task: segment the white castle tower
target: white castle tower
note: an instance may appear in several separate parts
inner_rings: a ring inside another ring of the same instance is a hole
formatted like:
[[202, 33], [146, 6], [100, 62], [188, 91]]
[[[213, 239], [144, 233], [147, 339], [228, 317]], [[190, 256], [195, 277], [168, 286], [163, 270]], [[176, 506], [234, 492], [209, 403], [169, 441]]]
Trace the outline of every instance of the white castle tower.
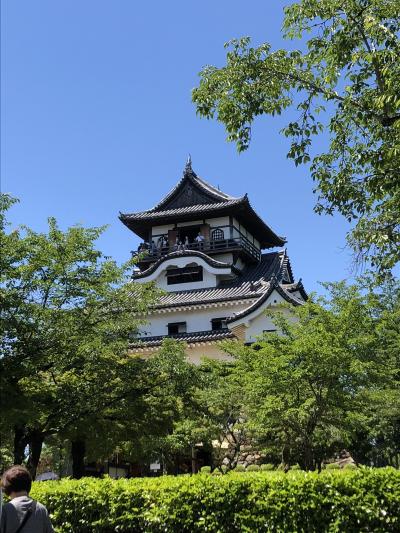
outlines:
[[[147, 324], [132, 347], [135, 352], [150, 353], [157, 349], [166, 336], [186, 341], [189, 360], [195, 363], [203, 356], [218, 358], [226, 357], [218, 345], [221, 339], [236, 338], [245, 343], [253, 343], [262, 332], [274, 331], [276, 327], [270, 317], [266, 316], [265, 310], [284, 302], [299, 306], [308, 298], [301, 281], [295, 282], [286, 250], [281, 250], [286, 240], [277, 235], [254, 211], [247, 196], [236, 198], [222, 192], [198, 177], [194, 172], [189, 158], [181, 180], [157, 205], [148, 211], [120, 215], [120, 220], [145, 242], [139, 247], [139, 268], [132, 277], [135, 283], [155, 282], [165, 293], [151, 310]], [[279, 246], [279, 251], [270, 251]]]

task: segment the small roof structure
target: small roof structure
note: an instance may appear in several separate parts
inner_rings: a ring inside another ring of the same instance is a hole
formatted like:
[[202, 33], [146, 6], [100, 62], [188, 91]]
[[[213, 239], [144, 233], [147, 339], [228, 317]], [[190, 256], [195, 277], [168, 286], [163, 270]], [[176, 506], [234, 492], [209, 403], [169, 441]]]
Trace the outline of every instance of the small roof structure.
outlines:
[[149, 231], [153, 226], [192, 220], [228, 215], [235, 216], [254, 236], [259, 241], [262, 248], [281, 246], [286, 242], [284, 238], [277, 235], [259, 216], [252, 207], [246, 193], [243, 197], [237, 198], [229, 195], [221, 191], [197, 176], [193, 170], [190, 157], [186, 164], [182, 178], [172, 190], [155, 206], [151, 209], [146, 211], [133, 213], [120, 213], [119, 218], [129, 229], [144, 239], [148, 238]]

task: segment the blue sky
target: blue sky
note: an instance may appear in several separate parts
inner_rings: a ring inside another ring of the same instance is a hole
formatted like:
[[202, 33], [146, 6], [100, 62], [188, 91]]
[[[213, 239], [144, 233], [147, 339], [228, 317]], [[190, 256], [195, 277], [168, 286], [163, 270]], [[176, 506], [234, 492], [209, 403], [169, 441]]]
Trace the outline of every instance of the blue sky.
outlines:
[[349, 225], [339, 216], [324, 218], [313, 213], [313, 185], [306, 167], [296, 168], [286, 157], [288, 142], [278, 131], [293, 115], [287, 114], [278, 119], [261, 119], [255, 124], [251, 149], [239, 156], [234, 145], [226, 143], [223, 126], [198, 118], [191, 100], [191, 90], [197, 83], [199, 70], [206, 64], [223, 65], [225, 53], [222, 45], [231, 38], [249, 35], [258, 43], [268, 40], [275, 47], [289, 46], [280, 36], [283, 7], [288, 1], [254, 1], [246, 4], [236, 0], [203, 1], [137, 2], [133, 0], [2, 0], [2, 131], [1, 162], [2, 190], [20, 198], [20, 203], [10, 212], [13, 225], [23, 223], [39, 231], [45, 231], [47, 216], [55, 216], [63, 228], [78, 223], [88, 226], [110, 225], [98, 243], [102, 251], [120, 261], [127, 259], [140, 241], [118, 221], [118, 212], [140, 211], [151, 207], [180, 179], [187, 155], [191, 152], [194, 170], [203, 178], [231, 194], [239, 196], [247, 192], [254, 208], [278, 234], [286, 236], [295, 276], [302, 277], [307, 290], [319, 290], [318, 281], [331, 281], [348, 278], [352, 273], [351, 253], [346, 247], [345, 235]]

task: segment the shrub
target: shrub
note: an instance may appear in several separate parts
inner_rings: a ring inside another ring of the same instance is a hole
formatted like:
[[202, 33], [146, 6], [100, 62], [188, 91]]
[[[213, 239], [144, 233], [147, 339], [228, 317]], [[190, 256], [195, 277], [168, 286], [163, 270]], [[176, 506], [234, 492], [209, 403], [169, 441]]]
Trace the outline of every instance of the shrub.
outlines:
[[245, 470], [245, 469], [244, 465], [242, 465], [240, 464], [236, 466], [234, 470], [237, 472], [244, 472]]
[[247, 466], [246, 470], [249, 472], [255, 472], [260, 471], [260, 466], [258, 465], [251, 465]]
[[290, 470], [301, 470], [301, 467], [297, 464], [293, 465], [290, 467]]
[[201, 473], [210, 474], [211, 472], [211, 467], [209, 466], [205, 466], [201, 467], [200, 471]]
[[344, 465], [343, 469], [348, 470], [352, 470], [353, 468], [353, 470], [358, 468], [356, 464], [352, 463], [347, 463], [349, 464]]
[[329, 470], [336, 470], [340, 469], [340, 465], [337, 463], [330, 463], [326, 464], [326, 469]]
[[269, 463], [265, 464], [263, 464], [260, 466], [260, 470], [263, 471], [271, 471], [275, 470], [275, 466], [273, 464]]
[[230, 473], [224, 476], [186, 476], [111, 480], [90, 478], [33, 483], [32, 496], [47, 506], [57, 533], [129, 533], [193, 532], [226, 533], [258, 531], [328, 533], [371, 531], [378, 533], [392, 533], [400, 531], [400, 472], [392, 468], [376, 469], [365, 468], [345, 471], [303, 472], [291, 472], [289, 476], [281, 472]]

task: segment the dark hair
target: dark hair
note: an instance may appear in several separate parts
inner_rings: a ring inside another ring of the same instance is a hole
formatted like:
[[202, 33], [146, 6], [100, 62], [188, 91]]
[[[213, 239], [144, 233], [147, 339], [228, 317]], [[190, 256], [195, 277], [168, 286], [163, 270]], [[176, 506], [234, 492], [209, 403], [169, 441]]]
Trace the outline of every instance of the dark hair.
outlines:
[[32, 482], [32, 478], [28, 470], [24, 466], [18, 465], [14, 465], [8, 469], [3, 473], [2, 480], [2, 486], [6, 495], [9, 495], [13, 492], [18, 492], [23, 491], [30, 492]]

